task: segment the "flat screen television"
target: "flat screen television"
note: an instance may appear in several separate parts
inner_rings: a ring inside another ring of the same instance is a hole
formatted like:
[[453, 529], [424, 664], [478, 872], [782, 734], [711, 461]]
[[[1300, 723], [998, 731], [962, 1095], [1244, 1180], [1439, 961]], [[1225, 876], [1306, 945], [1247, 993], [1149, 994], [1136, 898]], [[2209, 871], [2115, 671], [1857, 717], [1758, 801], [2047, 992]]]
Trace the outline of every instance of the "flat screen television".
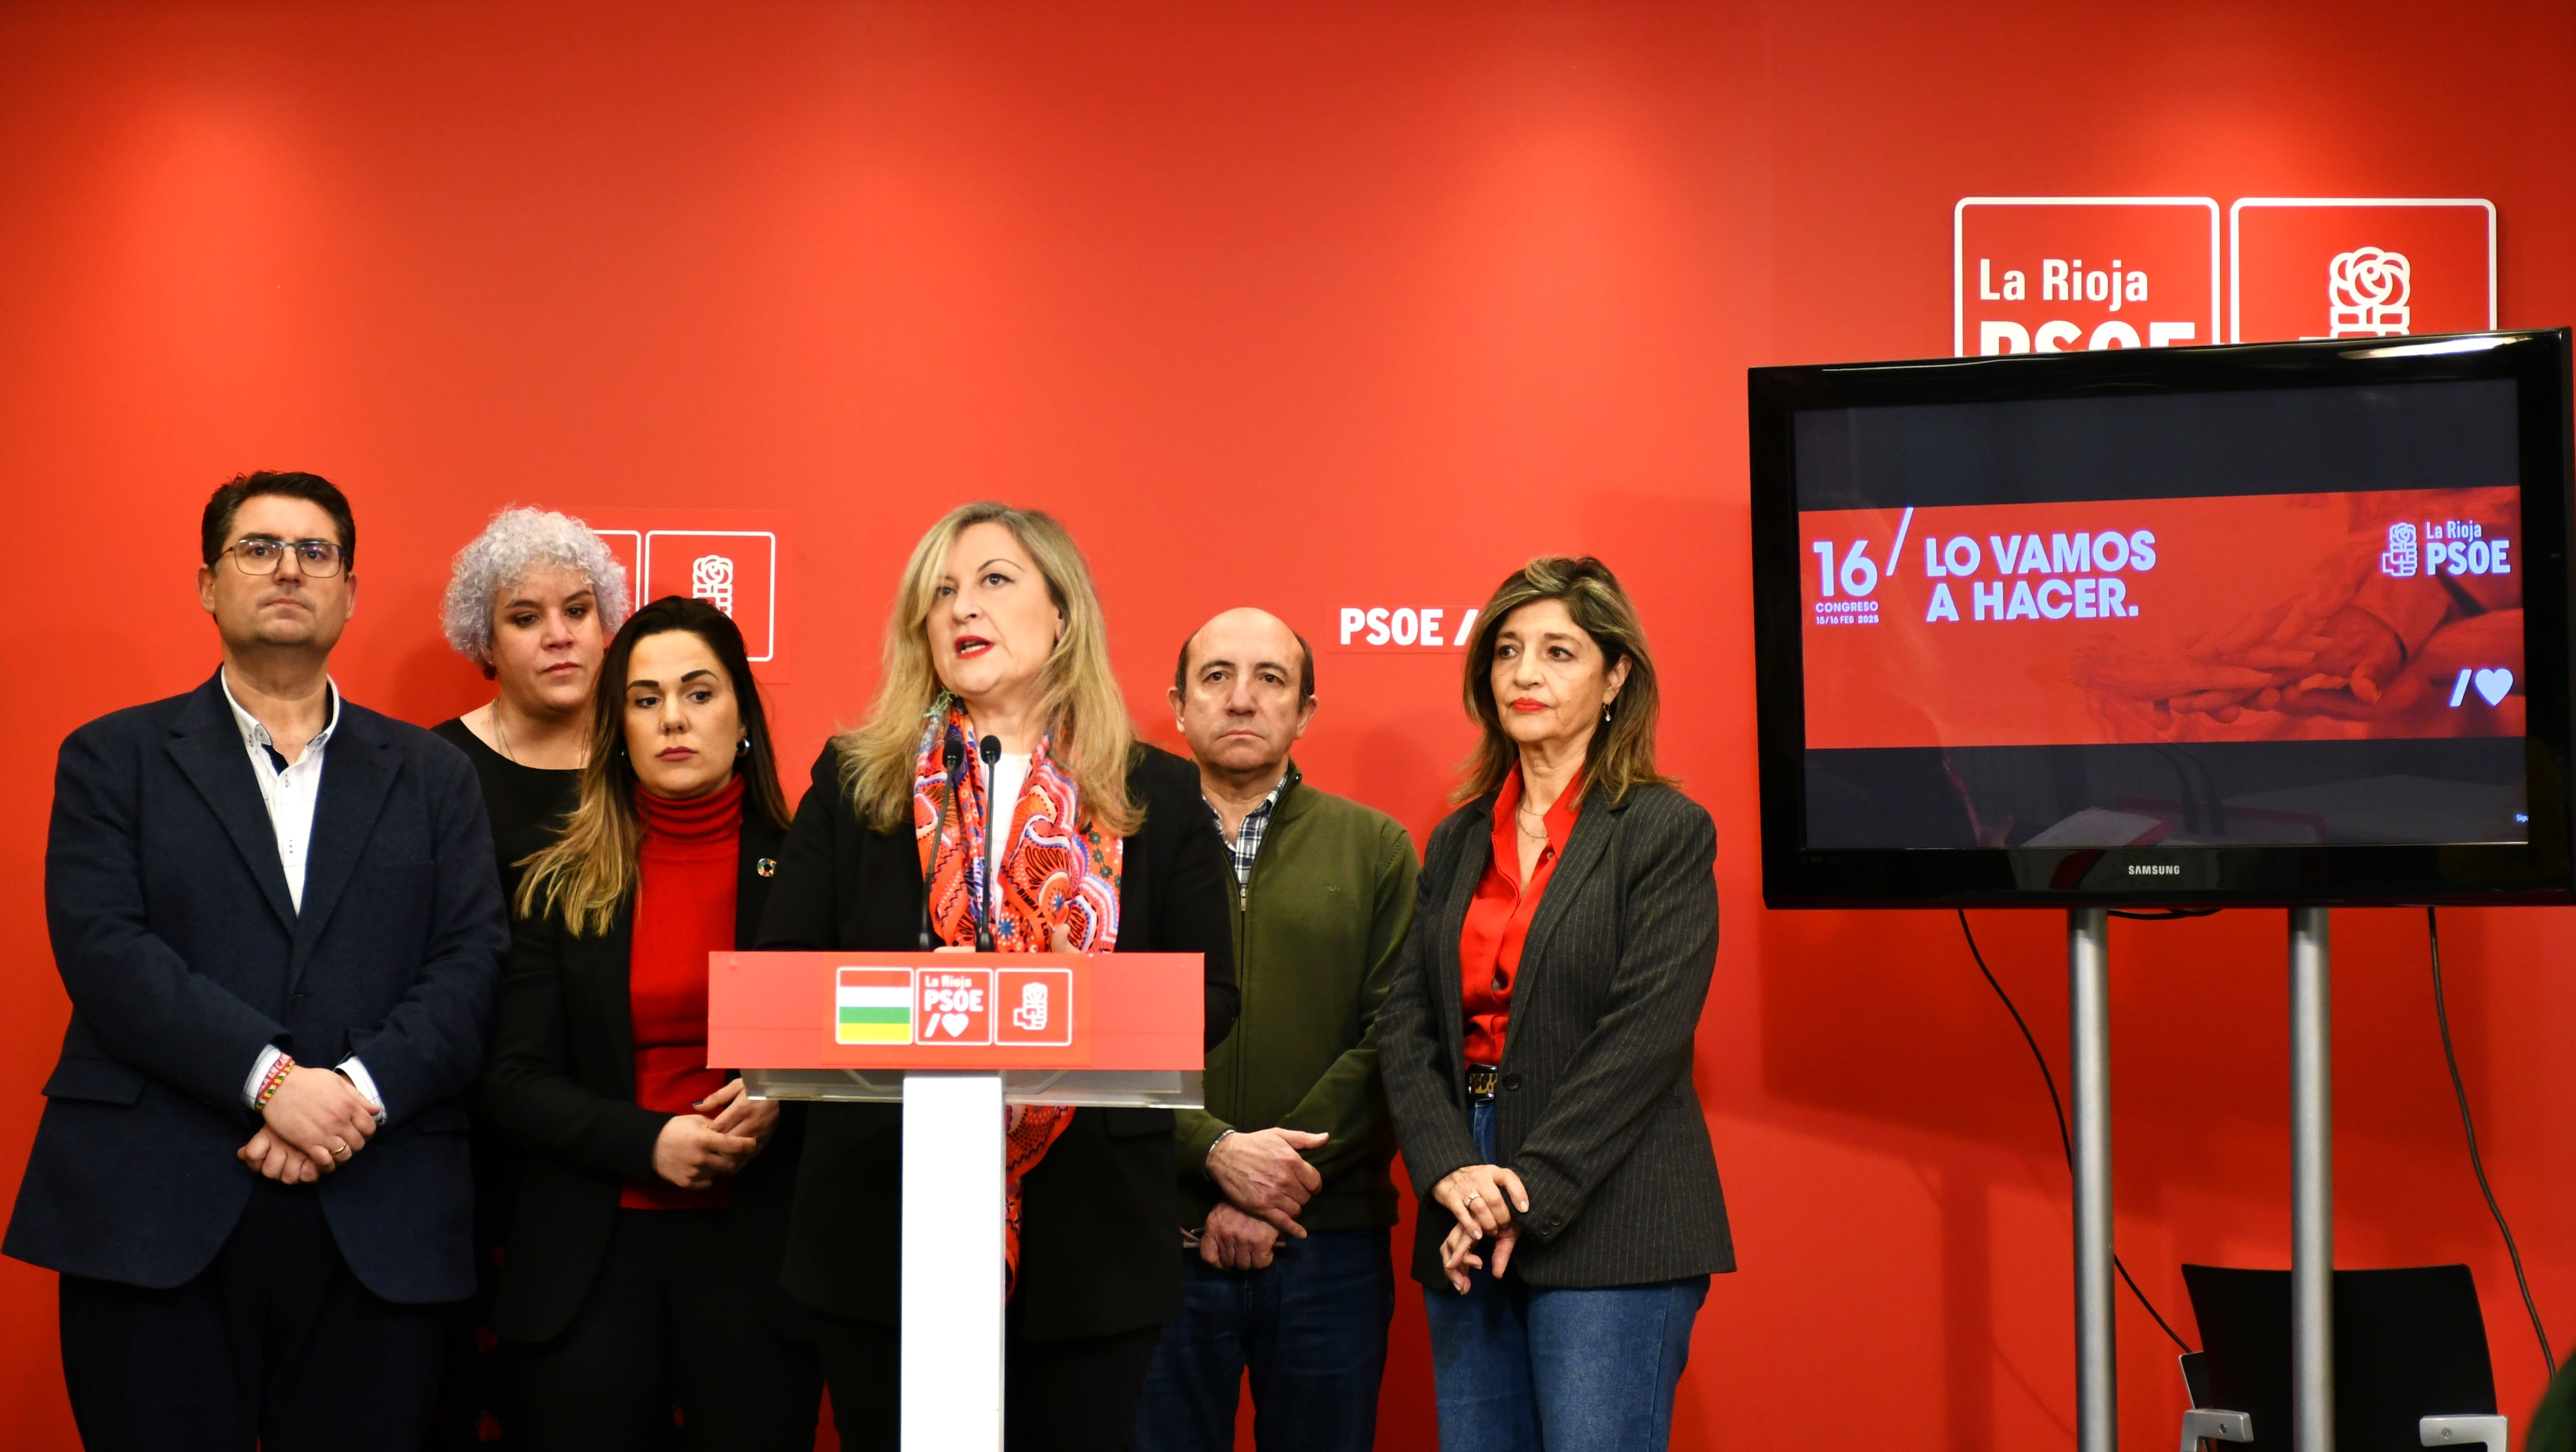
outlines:
[[1773, 907], [2576, 902], [2570, 831], [2570, 336], [2558, 330], [1752, 369], [1748, 386], [1764, 896]]

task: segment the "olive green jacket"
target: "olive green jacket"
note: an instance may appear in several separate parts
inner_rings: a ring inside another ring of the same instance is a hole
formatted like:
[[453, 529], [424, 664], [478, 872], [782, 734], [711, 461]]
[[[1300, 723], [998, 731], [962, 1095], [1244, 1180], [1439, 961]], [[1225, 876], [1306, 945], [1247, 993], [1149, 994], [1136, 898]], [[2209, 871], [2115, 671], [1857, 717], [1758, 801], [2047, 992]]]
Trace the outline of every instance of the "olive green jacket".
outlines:
[[1299, 1219], [1309, 1231], [1359, 1230], [1394, 1225], [1398, 1205], [1388, 1172], [1395, 1145], [1378, 1069], [1375, 1022], [1411, 919], [1418, 865], [1407, 831], [1384, 813], [1302, 783], [1292, 763], [1249, 875], [1230, 902], [1241, 1009], [1232, 1033], [1205, 1060], [1205, 1110], [1177, 1113], [1177, 1160], [1185, 1226], [1197, 1228], [1221, 1197], [1204, 1170], [1209, 1149], [1223, 1131], [1283, 1127], [1329, 1134], [1327, 1144], [1306, 1154], [1324, 1182]]

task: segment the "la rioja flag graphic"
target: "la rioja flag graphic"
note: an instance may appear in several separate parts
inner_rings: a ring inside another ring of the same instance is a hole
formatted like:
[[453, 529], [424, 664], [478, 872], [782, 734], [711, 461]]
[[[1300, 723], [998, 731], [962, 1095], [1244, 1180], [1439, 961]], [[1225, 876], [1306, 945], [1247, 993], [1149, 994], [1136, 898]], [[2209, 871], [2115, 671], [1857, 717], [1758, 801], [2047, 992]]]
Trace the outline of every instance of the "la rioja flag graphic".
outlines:
[[836, 1041], [842, 1044], [910, 1044], [913, 1040], [913, 1000], [911, 970], [846, 967], [838, 970], [836, 988]]

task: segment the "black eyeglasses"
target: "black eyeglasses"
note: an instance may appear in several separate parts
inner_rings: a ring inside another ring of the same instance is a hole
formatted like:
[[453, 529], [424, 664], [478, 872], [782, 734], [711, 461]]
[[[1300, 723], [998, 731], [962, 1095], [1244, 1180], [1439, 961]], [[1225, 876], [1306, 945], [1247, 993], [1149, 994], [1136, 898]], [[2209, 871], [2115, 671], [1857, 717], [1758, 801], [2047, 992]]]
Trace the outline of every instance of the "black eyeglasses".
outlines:
[[274, 574], [285, 554], [291, 551], [296, 555], [301, 573], [309, 577], [326, 578], [340, 574], [344, 555], [341, 546], [331, 541], [312, 539], [286, 541], [251, 535], [229, 547], [239, 569], [246, 574], [264, 576]]

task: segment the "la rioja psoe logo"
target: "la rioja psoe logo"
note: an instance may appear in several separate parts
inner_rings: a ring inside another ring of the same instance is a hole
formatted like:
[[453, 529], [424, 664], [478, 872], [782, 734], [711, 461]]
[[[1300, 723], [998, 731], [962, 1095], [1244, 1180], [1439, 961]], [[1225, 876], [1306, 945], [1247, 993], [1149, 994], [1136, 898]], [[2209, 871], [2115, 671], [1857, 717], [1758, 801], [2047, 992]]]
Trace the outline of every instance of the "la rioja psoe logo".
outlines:
[[2230, 342], [2342, 338], [2380, 338], [2493, 329], [2497, 320], [2496, 211], [2485, 199], [2244, 198], [2230, 206]]
[[2220, 249], [2218, 203], [2206, 197], [1968, 197], [1954, 208], [1954, 356], [1972, 356], [2212, 343], [2220, 338]]

